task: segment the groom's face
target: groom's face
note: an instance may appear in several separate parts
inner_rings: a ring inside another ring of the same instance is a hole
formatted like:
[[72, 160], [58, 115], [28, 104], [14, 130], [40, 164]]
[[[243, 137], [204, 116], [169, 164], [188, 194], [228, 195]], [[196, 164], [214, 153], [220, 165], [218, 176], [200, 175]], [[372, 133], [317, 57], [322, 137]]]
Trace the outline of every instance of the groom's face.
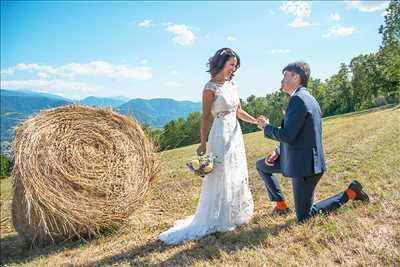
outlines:
[[299, 75], [293, 72], [289, 71], [285, 71], [283, 75], [283, 78], [281, 82], [281, 89], [285, 92], [289, 94], [291, 94], [292, 91], [298, 87], [299, 83]]

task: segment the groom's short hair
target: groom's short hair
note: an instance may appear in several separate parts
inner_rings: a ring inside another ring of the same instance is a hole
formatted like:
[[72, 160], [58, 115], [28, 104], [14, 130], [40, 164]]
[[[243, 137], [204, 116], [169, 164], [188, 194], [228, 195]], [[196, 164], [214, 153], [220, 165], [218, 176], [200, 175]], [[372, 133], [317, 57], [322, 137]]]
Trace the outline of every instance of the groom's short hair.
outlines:
[[305, 87], [307, 87], [308, 81], [310, 77], [310, 68], [308, 64], [304, 62], [295, 62], [288, 64], [282, 71], [283, 74], [286, 70], [287, 71], [293, 72], [299, 75], [301, 80], [301, 85]]

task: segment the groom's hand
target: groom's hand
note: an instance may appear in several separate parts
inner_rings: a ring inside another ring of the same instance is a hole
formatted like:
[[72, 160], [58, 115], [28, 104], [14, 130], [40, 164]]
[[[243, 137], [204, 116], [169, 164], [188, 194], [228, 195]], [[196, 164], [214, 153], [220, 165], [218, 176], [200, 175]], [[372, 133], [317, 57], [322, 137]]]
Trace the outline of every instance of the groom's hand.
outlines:
[[271, 166], [273, 166], [274, 165], [276, 160], [278, 159], [279, 155], [276, 151], [275, 148], [274, 150], [268, 153], [265, 159], [265, 161], [266, 165]]

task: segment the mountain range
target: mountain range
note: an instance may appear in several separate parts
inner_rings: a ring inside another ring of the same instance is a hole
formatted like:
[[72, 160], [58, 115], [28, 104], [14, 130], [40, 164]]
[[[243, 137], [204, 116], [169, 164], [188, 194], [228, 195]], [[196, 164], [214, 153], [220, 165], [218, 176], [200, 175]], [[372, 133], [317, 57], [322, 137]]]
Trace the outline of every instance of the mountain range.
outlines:
[[1, 141], [9, 141], [12, 137], [14, 127], [31, 115], [46, 109], [69, 104], [78, 104], [90, 106], [105, 107], [111, 107], [116, 111], [122, 114], [128, 115], [132, 115], [142, 124], [146, 123], [158, 128], [162, 128], [165, 124], [171, 120], [179, 118], [186, 118], [190, 112], [199, 112], [201, 109], [201, 102], [179, 101], [173, 99], [161, 98], [148, 100], [139, 98], [133, 99], [129, 99], [125, 97], [99, 97], [91, 96], [78, 101], [47, 93], [26, 90], [20, 91], [0, 89], [0, 115]]

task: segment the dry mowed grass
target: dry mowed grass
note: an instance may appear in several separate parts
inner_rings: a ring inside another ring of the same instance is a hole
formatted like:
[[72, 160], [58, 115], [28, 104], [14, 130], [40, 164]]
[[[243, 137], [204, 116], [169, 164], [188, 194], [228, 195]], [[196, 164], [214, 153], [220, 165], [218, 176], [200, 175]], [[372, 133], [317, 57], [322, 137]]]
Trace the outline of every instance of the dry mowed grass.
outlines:
[[[324, 120], [324, 143], [328, 169], [317, 187], [316, 200], [327, 197], [344, 189], [351, 180], [355, 178], [362, 182], [372, 201], [367, 205], [354, 202], [346, 204], [342, 209], [330, 215], [316, 217], [305, 224], [295, 224], [294, 215], [277, 219], [269, 215], [272, 205], [269, 201], [263, 184], [254, 167], [255, 161], [274, 147], [275, 143], [264, 139], [261, 132], [245, 135], [251, 188], [255, 203], [255, 214], [250, 224], [243, 226], [232, 232], [219, 233], [178, 246], [166, 246], [157, 240], [157, 235], [171, 226], [174, 220], [193, 214], [197, 205], [201, 183], [201, 179], [189, 173], [184, 163], [193, 156], [196, 146], [190, 146], [161, 153], [163, 165], [161, 173], [155, 182], [142, 207], [133, 215], [129, 225], [115, 233], [106, 233], [103, 237], [86, 242], [72, 241], [43, 248], [28, 248], [18, 241], [10, 220], [11, 194], [10, 178], [1, 180], [1, 264], [9, 266], [131, 266], [187, 265], [196, 266], [331, 266], [335, 265], [356, 266], [400, 266], [400, 136], [400, 108], [392, 108], [341, 116]], [[281, 177], [282, 187], [292, 207], [293, 205], [290, 178]]]

